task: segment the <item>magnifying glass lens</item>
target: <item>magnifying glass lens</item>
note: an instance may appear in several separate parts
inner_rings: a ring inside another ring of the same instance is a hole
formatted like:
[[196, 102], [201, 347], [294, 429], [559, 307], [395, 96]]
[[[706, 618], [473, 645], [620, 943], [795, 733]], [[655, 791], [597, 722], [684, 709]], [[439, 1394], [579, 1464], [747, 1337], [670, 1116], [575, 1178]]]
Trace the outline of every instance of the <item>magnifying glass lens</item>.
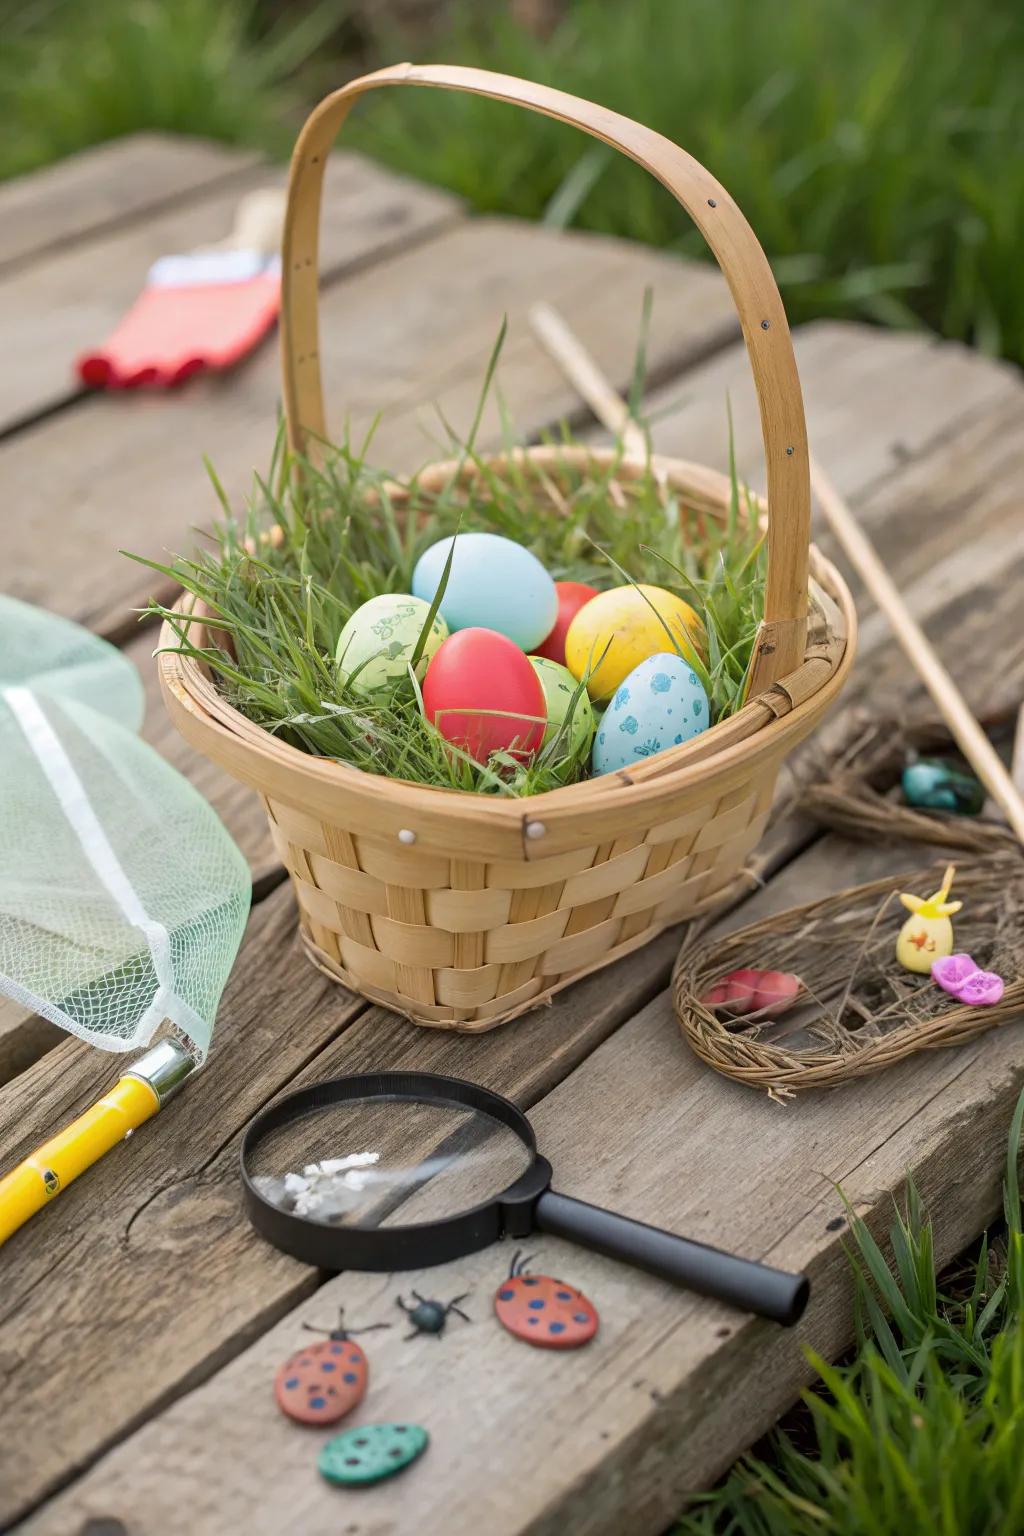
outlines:
[[566, 1196], [551, 1188], [552, 1167], [538, 1152], [530, 1121], [514, 1103], [481, 1086], [429, 1073], [385, 1072], [344, 1077], [295, 1091], [261, 1112], [242, 1138], [241, 1161], [245, 1199], [253, 1224], [263, 1236], [302, 1261], [330, 1270], [402, 1271], [446, 1262], [480, 1250], [503, 1237], [523, 1238], [536, 1231], [565, 1239], [787, 1325], [797, 1321], [807, 1303], [808, 1279], [733, 1255]]
[[260, 1196], [281, 1210], [314, 1222], [340, 1227], [370, 1229], [443, 1220], [495, 1199], [524, 1173], [532, 1161], [532, 1151], [514, 1131], [483, 1111], [458, 1104], [374, 1095], [326, 1104], [270, 1131], [253, 1150], [248, 1174]]

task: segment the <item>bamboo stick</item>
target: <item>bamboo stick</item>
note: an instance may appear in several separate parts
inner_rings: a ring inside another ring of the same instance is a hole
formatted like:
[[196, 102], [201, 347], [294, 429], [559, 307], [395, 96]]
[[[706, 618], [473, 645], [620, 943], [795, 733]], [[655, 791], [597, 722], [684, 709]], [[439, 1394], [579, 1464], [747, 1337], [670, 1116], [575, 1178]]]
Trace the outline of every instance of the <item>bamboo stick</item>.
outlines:
[[628, 407], [611, 385], [593, 358], [559, 313], [547, 303], [539, 301], [530, 306], [529, 323], [542, 344], [601, 424], [622, 441], [627, 459], [646, 462], [647, 446], [643, 430], [630, 415]]
[[[957, 686], [906, 605], [837, 489], [812, 456], [810, 464], [812, 487], [834, 535], [888, 621], [898, 641], [939, 710], [962, 752], [1024, 846], [1024, 798], [1018, 785], [1024, 777], [1024, 708], [1018, 720], [1014, 773], [1011, 777], [970, 711]], [[615, 433], [621, 433], [629, 456], [647, 451], [642, 432], [630, 418], [625, 405], [562, 318], [546, 304], [538, 303], [530, 310], [530, 321], [535, 333], [602, 424]]]
[[1016, 788], [1024, 795], [1024, 705], [1022, 705], [1018, 713], [1016, 724], [1014, 744], [1012, 752], [1010, 776]]
[[888, 622], [895, 636], [945, 720], [959, 748], [994, 801], [1002, 811], [1018, 839], [1024, 845], [1024, 799], [985, 734], [973, 716], [957, 686], [906, 605], [873, 548], [838, 491], [812, 455], [811, 462], [811, 485], [832, 531]]

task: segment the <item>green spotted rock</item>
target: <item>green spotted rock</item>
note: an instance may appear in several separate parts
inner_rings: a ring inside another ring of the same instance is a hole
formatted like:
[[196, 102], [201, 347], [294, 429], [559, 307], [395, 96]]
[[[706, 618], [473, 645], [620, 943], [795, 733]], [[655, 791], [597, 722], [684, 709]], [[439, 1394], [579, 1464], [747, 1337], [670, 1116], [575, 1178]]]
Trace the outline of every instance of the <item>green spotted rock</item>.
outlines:
[[429, 1440], [428, 1432], [419, 1425], [396, 1423], [381, 1423], [352, 1427], [328, 1441], [319, 1455], [318, 1466], [321, 1473], [329, 1482], [341, 1486], [355, 1486], [371, 1484], [392, 1476], [405, 1469], [426, 1450]]

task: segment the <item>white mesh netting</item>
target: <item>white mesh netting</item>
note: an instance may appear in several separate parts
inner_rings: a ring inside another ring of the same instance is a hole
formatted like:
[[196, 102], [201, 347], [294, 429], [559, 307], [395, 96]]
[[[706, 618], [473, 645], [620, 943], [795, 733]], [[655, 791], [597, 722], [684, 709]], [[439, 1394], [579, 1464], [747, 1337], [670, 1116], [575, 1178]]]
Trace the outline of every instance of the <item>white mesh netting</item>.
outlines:
[[138, 737], [144, 700], [138, 673], [117, 650], [66, 620], [0, 595], [0, 991], [84, 1039], [116, 1052], [146, 1045], [165, 1020], [181, 1035], [199, 1062], [208, 1048], [216, 1009], [244, 929], [251, 891], [249, 868], [210, 806], [174, 769]]

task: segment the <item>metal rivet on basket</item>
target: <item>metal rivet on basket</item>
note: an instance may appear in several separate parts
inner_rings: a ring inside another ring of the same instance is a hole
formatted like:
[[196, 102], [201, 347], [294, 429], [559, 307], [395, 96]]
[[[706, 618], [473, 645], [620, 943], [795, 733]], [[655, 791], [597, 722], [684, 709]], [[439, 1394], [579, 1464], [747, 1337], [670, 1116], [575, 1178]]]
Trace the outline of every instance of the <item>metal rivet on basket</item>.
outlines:
[[716, 200], [712, 198], [707, 199], [708, 206], [713, 208], [717, 206]]
[[770, 327], [770, 321], [766, 320], [761, 321], [761, 328], [764, 330], [768, 330]]
[[546, 835], [546, 827], [544, 823], [538, 820], [527, 822], [525, 829], [525, 834], [528, 838], [536, 840]]
[[398, 833], [398, 839], [402, 844], [409, 845], [415, 844], [417, 840], [417, 835], [415, 831], [410, 829], [401, 829]]
[[788, 445], [786, 449], [786, 454], [789, 456], [793, 456], [794, 452], [794, 447]]

